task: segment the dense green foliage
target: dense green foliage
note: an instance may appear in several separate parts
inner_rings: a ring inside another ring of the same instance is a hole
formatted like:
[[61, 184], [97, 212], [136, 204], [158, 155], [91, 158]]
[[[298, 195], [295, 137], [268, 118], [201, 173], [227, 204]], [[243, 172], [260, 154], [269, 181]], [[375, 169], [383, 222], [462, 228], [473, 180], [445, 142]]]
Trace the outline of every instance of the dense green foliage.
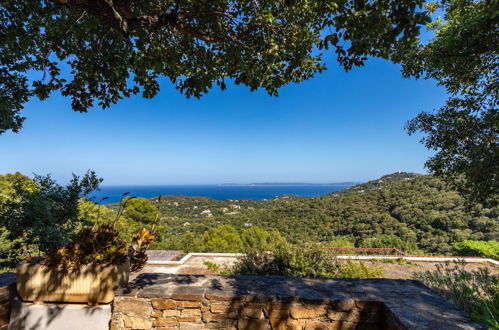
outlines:
[[[237, 84], [244, 84], [253, 90], [261, 88], [274, 95], [280, 87], [288, 83], [302, 81], [325, 69], [321, 54], [317, 49], [333, 49], [340, 64], [346, 69], [363, 64], [369, 55], [399, 61], [401, 52], [416, 43], [420, 25], [428, 23], [428, 17], [421, 7], [423, 0], [332, 1], [278, 1], [270, 0], [252, 1], [230, 0], [196, 1], [156, 0], [139, 1], [135, 0], [1, 0], [0, 6], [0, 134], [6, 130], [19, 130], [23, 120], [19, 113], [26, 101], [33, 96], [44, 99], [57, 90], [71, 98], [73, 110], [85, 112], [96, 104], [104, 108], [130, 95], [140, 93], [147, 98], [153, 98], [160, 90], [159, 77], [167, 77], [184, 95], [199, 97], [216, 84], [225, 90], [225, 79], [231, 79]], [[27, 72], [38, 73], [34, 81], [28, 81]]]
[[0, 175], [0, 254], [1, 266], [10, 266], [14, 265], [25, 256], [37, 256], [49, 251], [58, 246], [68, 243], [77, 231], [90, 222], [80, 217], [79, 212], [79, 201], [98, 187], [101, 180], [94, 173], [90, 171], [82, 177], [74, 176], [67, 186], [63, 187], [58, 184], [48, 176], [36, 176], [31, 179], [19, 173]]
[[190, 232], [183, 235], [177, 240], [173, 239], [169, 241], [153, 245], [153, 247], [158, 248], [181, 250], [189, 252], [237, 252], [260, 251], [269, 251], [274, 249], [279, 245], [287, 243], [286, 239], [277, 231], [273, 230], [269, 232], [256, 226], [245, 229], [240, 233], [232, 225], [221, 225], [216, 227], [207, 229], [204, 233], [197, 235]]
[[499, 330], [499, 277], [491, 275], [486, 268], [470, 271], [464, 270], [464, 264], [459, 264], [454, 266], [446, 265], [437, 265], [437, 270], [419, 273], [414, 277], [419, 280], [454, 303], [459, 307], [470, 313], [475, 320], [484, 324], [490, 329]]
[[397, 236], [393, 235], [385, 235], [381, 234], [368, 238], [364, 239], [359, 243], [359, 247], [366, 248], [394, 248], [407, 253], [412, 254], [420, 254], [421, 252], [418, 248], [416, 242], [412, 242], [404, 240]]
[[491, 240], [499, 241], [499, 208], [477, 207], [471, 211], [467, 209], [463, 198], [436, 177], [406, 173], [397, 173], [324, 196], [287, 201], [283, 200], [263, 201], [242, 200], [216, 201], [205, 198], [163, 196], [158, 206], [161, 213], [160, 223], [166, 225], [158, 233], [159, 237], [155, 248], [184, 248], [190, 251], [195, 247], [192, 242], [210, 228], [231, 224], [240, 235], [248, 227], [257, 226], [266, 231], [276, 230], [291, 243], [320, 242], [334, 242], [342, 238], [359, 246], [395, 247], [410, 253], [418, 253], [418, 249], [431, 254], [453, 254], [453, 243], [466, 240], [487, 241]]
[[477, 241], [465, 240], [465, 241], [457, 243], [453, 245], [457, 255], [460, 256], [479, 256], [487, 258], [493, 258], [499, 260], [499, 241]]
[[353, 278], [363, 278], [382, 277], [383, 273], [382, 269], [378, 268], [368, 268], [362, 262], [356, 263], [348, 261], [344, 262], [339, 261], [331, 249], [327, 249], [321, 244], [316, 243], [314, 244], [302, 244], [298, 246], [289, 244], [282, 244], [276, 247], [271, 251], [251, 251], [239, 260], [227, 273], [251, 275], [278, 275], [295, 277], [330, 278], [338, 278], [342, 277]]
[[409, 54], [404, 62], [404, 75], [435, 79], [439, 84], [445, 87], [451, 96], [438, 111], [424, 112], [408, 123], [408, 133], [424, 132], [423, 145], [438, 152], [425, 163], [429, 170], [450, 184], [466, 198], [470, 204], [481, 203], [485, 205], [497, 206], [499, 202], [499, 113], [497, 109], [499, 98], [498, 78], [499, 74], [499, 5], [497, 0], [442, 0], [444, 1], [427, 3], [427, 7], [432, 11], [439, 9], [444, 13], [443, 19], [436, 19], [429, 26], [434, 33], [434, 38], [424, 45], [420, 45], [415, 51]]
[[[463, 198], [435, 177], [405, 173], [398, 173], [320, 197], [289, 200], [274, 199], [270, 201], [238, 200], [217, 201], [206, 198], [167, 196], [148, 200], [143, 198], [126, 198], [118, 205], [101, 206], [83, 197], [98, 185], [99, 181], [92, 172], [81, 178], [75, 177], [67, 187], [58, 186], [48, 177], [37, 177], [33, 180], [18, 173], [0, 176], [0, 266], [11, 266], [25, 256], [36, 256], [66, 243], [84, 226], [91, 223], [109, 225], [117, 229], [127, 244], [132, 244], [133, 234], [145, 226], [153, 229], [157, 237], [151, 248], [162, 249], [175, 249], [197, 252], [240, 252], [273, 251], [280, 246], [290, 244], [300, 246], [315, 242], [332, 253], [334, 247], [387, 247], [400, 249], [410, 254], [456, 254], [456, 249], [467, 249], [466, 254], [491, 257], [491, 250], [482, 247], [496, 246], [499, 235], [499, 209], [476, 208], [471, 213], [466, 209]], [[486, 242], [453, 244], [467, 240], [496, 242]]]

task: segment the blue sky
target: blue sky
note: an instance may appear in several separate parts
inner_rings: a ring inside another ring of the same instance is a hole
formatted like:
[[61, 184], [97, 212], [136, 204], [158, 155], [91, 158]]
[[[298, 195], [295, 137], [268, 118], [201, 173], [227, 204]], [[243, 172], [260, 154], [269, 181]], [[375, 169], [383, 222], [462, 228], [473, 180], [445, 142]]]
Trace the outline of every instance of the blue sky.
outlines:
[[420, 144], [417, 136], [408, 136], [404, 129], [405, 122], [424, 110], [431, 110], [440, 106], [446, 98], [444, 89], [436, 86], [435, 82], [402, 78], [399, 66], [379, 59], [370, 59], [365, 66], [346, 73], [332, 62], [327, 71], [305, 82], [287, 86], [281, 90], [279, 97], [270, 97], [262, 91], [250, 92], [247, 87], [230, 85], [226, 91], [215, 89], [201, 99], [187, 99], [165, 81], [159, 94], [154, 100], [146, 100], [137, 95], [105, 110], [96, 109], [86, 114], [75, 113], [70, 108], [70, 100], [55, 94], [44, 102], [34, 100], [27, 104], [23, 113], [28, 118], [19, 134], [9, 133], [0, 136], [0, 173], [19, 171], [27, 175], [51, 173], [57, 180], [66, 181], [72, 173], [81, 174], [92, 168], [105, 180], [103, 185], [198, 184], [233, 182], [317, 182], [366, 181], [397, 170], [424, 173], [424, 162], [432, 154]]

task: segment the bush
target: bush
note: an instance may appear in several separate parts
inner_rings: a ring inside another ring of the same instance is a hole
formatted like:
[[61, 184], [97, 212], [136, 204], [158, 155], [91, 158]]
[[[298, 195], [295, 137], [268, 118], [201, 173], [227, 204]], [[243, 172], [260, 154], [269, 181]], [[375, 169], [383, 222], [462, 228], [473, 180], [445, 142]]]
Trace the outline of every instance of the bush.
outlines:
[[74, 176], [66, 186], [59, 185], [49, 176], [35, 176], [33, 180], [19, 173], [0, 175], [0, 267], [13, 267], [27, 256], [39, 256], [71, 241], [76, 233], [88, 223], [87, 219], [80, 218], [79, 205], [81, 199], [87, 196], [93, 191], [98, 189], [101, 181], [94, 172], [88, 171], [83, 177]]
[[258, 275], [278, 275], [296, 277], [329, 278], [337, 278], [348, 277], [363, 278], [378, 277], [383, 275], [382, 269], [370, 269], [362, 263], [346, 262], [339, 262], [332, 250], [327, 248], [320, 244], [311, 244], [299, 245], [284, 244], [272, 251], [252, 251], [248, 253], [237, 262], [229, 272], [233, 274]]
[[460, 243], [456, 243], [453, 245], [455, 252], [455, 254], [459, 256], [472, 256], [483, 257], [488, 258], [499, 259], [499, 242], [495, 241], [478, 241], [466, 240]]
[[436, 270], [419, 273], [415, 274], [415, 279], [419, 280], [464, 310], [470, 313], [475, 320], [486, 325], [491, 329], [499, 329], [499, 277], [491, 275], [486, 267], [471, 271], [466, 271], [463, 264], [458, 264], [452, 267], [448, 262], [444, 265], [438, 264]]
[[410, 254], [420, 254], [421, 252], [418, 248], [416, 243], [405, 240], [403, 240], [399, 237], [394, 235], [379, 235], [372, 237], [361, 240], [358, 247], [369, 248], [394, 248]]

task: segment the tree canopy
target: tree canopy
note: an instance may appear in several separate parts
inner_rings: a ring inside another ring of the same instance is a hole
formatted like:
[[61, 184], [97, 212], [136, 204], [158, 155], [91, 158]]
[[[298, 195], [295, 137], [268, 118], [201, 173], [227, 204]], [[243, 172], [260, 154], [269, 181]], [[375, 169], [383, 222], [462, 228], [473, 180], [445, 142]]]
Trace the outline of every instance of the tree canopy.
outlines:
[[43, 100], [56, 90], [70, 98], [74, 111], [86, 112], [95, 105], [106, 108], [124, 98], [140, 92], [144, 98], [153, 98], [160, 90], [159, 78], [165, 77], [186, 96], [199, 97], [215, 85], [225, 89], [227, 79], [255, 90], [261, 88], [274, 96], [284, 84], [302, 81], [325, 69], [322, 50], [334, 50], [338, 61], [346, 70], [363, 64], [367, 57], [373, 56], [400, 61], [400, 54], [416, 43], [420, 25], [428, 23], [428, 15], [421, 8], [424, 0], [383, 0], [365, 1], [343, 0], [255, 0], [251, 1], [231, 0], [198, 1], [184, 0], [36, 0], [32, 1], [0, 0], [0, 133], [10, 130], [17, 132], [21, 127], [24, 119], [20, 113], [24, 104], [33, 96]]
[[421, 77], [434, 79], [448, 90], [450, 97], [440, 109], [432, 112], [423, 112], [407, 124], [409, 133], [421, 132], [425, 134], [422, 142], [426, 147], [438, 152], [425, 163], [429, 170], [450, 184], [466, 198], [469, 204], [481, 203], [493, 206], [499, 205], [499, 113], [497, 109], [499, 101], [499, 89], [497, 78], [499, 74], [499, 26], [498, 21], [499, 5], [497, 0], [474, 1], [466, 0], [451, 0], [431, 3], [426, 6], [431, 10], [443, 10], [444, 14], [443, 19], [436, 19], [429, 26], [436, 36], [425, 45], [421, 45], [408, 54], [404, 62], [404, 74], [408, 76]]

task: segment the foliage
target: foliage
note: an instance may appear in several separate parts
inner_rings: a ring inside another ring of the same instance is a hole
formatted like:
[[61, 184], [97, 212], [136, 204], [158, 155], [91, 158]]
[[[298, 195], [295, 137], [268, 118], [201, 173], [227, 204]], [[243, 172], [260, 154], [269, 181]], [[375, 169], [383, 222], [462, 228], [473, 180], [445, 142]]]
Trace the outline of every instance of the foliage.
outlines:
[[78, 270], [83, 266], [91, 263], [102, 264], [111, 264], [118, 265], [124, 263], [127, 258], [127, 249], [126, 242], [120, 238], [119, 231], [108, 225], [97, 225], [90, 227], [86, 227], [78, 233], [73, 241], [47, 254], [41, 259], [40, 263], [48, 266], [59, 267], [64, 270]]
[[220, 265], [217, 264], [209, 261], [204, 261], [203, 263], [207, 268], [209, 271], [214, 272], [218, 272], [220, 269]]
[[428, 286], [454, 303], [459, 307], [470, 313], [475, 320], [489, 326], [492, 329], [496, 329], [499, 322], [498, 316], [499, 306], [499, 277], [491, 275], [487, 268], [481, 268], [477, 270], [467, 271], [464, 268], [464, 264], [459, 264], [452, 266], [448, 263], [445, 265], [437, 264], [435, 271], [428, 271], [416, 274], [415, 278], [421, 281]]
[[346, 278], [382, 278], [384, 274], [383, 268], [374, 266], [368, 267], [364, 262], [360, 261], [355, 261], [347, 260], [341, 262], [340, 267], [341, 277]]
[[320, 244], [309, 244], [299, 245], [284, 244], [277, 247], [272, 251], [251, 251], [241, 258], [233, 267], [230, 272], [234, 274], [259, 275], [279, 275], [297, 277], [328, 278], [348, 277], [365, 278], [382, 276], [382, 269], [370, 269], [362, 263], [358, 264], [352, 262], [342, 263], [338, 261], [332, 249], [325, 248]]
[[159, 217], [159, 213], [158, 208], [147, 199], [143, 198], [131, 197], [127, 197], [124, 202], [125, 206], [123, 212], [123, 216], [137, 223], [147, 224], [151, 225], [156, 223]]
[[241, 233], [241, 238], [243, 242], [243, 246], [244, 252], [251, 251], [270, 251], [283, 244], [287, 243], [285, 238], [281, 236], [279, 232], [275, 230], [268, 232], [264, 230], [257, 226], [252, 226]]
[[221, 225], [221, 226], [209, 229], [201, 236], [199, 246], [201, 252], [238, 252], [242, 251], [243, 243], [240, 236], [234, 227], [229, 225]]
[[48, 253], [40, 259], [39, 263], [53, 267], [57, 267], [62, 270], [71, 271], [75, 271], [88, 264], [104, 264], [119, 265], [130, 260], [130, 271], [137, 271], [143, 268], [147, 260], [147, 256], [145, 251], [154, 238], [154, 234], [146, 229], [139, 231], [134, 237], [132, 245], [128, 248], [126, 241], [121, 238], [119, 232], [110, 225], [100, 224], [82, 229], [71, 242]]
[[9, 250], [0, 251], [2, 261], [0, 266], [13, 266], [25, 257], [40, 255], [51, 250], [55, 247], [68, 243], [73, 237], [75, 233], [88, 223], [87, 219], [80, 217], [79, 210], [80, 200], [98, 188], [101, 181], [94, 172], [88, 171], [83, 177], [73, 176], [70, 182], [64, 187], [56, 183], [49, 175], [45, 176], [35, 175], [33, 180], [19, 173], [0, 175], [0, 229], [6, 241], [10, 242]]
[[467, 240], [454, 244], [453, 246], [456, 252], [456, 255], [463, 256], [477, 256], [481, 257], [499, 259], [499, 242], [495, 241], [476, 241]]
[[146, 254], [146, 251], [155, 238], [155, 234], [150, 231], [150, 230], [143, 228], [133, 236], [132, 243], [128, 251], [128, 256], [130, 259], [130, 270], [133, 272], [141, 270], [147, 262], [148, 258]]
[[355, 248], [355, 243], [354, 245], [355, 239], [352, 240], [351, 238], [339, 237], [340, 238], [336, 238], [329, 242], [329, 246], [333, 248]]
[[499, 206], [499, 113], [496, 108], [499, 101], [499, 90], [496, 85], [499, 72], [499, 37], [497, 19], [497, 1], [448, 0], [430, 4], [433, 11], [440, 8], [445, 14], [443, 20], [439, 19], [431, 23], [430, 28], [436, 36], [426, 44], [418, 47], [404, 59], [404, 75], [434, 79], [446, 88], [450, 96], [445, 105], [436, 111], [422, 113], [408, 123], [407, 127], [410, 134], [421, 132], [425, 134], [421, 142], [428, 148], [438, 152], [425, 163], [429, 170], [450, 184], [466, 198], [469, 204], [481, 203], [491, 206]]
[[416, 242], [410, 242], [402, 240], [400, 237], [393, 235], [377, 235], [377, 236], [366, 238], [360, 241], [359, 247], [370, 248], [394, 248], [404, 252], [407, 254], [414, 254], [416, 255], [421, 253], [417, 246]]
[[[221, 225], [232, 225], [240, 235], [246, 230], [256, 226], [267, 232], [277, 231], [291, 244], [303, 244], [307, 242], [331, 242], [332, 246], [340, 239], [350, 240], [358, 247], [366, 242], [372, 242], [372, 237], [390, 237], [394, 240], [386, 242], [387, 247], [398, 247], [416, 254], [415, 247], [425, 254], [453, 254], [453, 243], [466, 240], [487, 241], [499, 241], [499, 208], [476, 207], [471, 212], [467, 209], [463, 198], [446, 184], [434, 176], [408, 173], [394, 173], [372, 181], [326, 195], [312, 198], [305, 198], [289, 201], [278, 200], [268, 201], [238, 200], [218, 201], [207, 198], [171, 196], [162, 196], [160, 202], [153, 201], [159, 208], [161, 214], [160, 221], [161, 228], [156, 231], [159, 238], [153, 248], [178, 249], [189, 251], [210, 251], [198, 241], [205, 231]], [[206, 211], [210, 211], [211, 217], [206, 215]], [[232, 252], [241, 251], [236, 248]]]
[[399, 61], [402, 53], [416, 42], [420, 26], [428, 22], [428, 17], [421, 7], [423, 0], [345, 1], [261, 1], [219, 0], [206, 2], [165, 0], [157, 1], [62, 0], [44, 1], [1, 0], [0, 8], [0, 133], [9, 130], [18, 131], [24, 119], [19, 113], [29, 98], [35, 96], [43, 100], [57, 90], [72, 100], [72, 109], [84, 113], [95, 105], [106, 108], [124, 98], [140, 92], [144, 98], [152, 98], [160, 91], [159, 78], [165, 77], [186, 96], [200, 97], [216, 84], [225, 90], [227, 78], [252, 90], [262, 88], [274, 96], [280, 87], [288, 83], [302, 81], [325, 69], [320, 50], [333, 48], [339, 62], [346, 70], [363, 64], [367, 57], [374, 56]]

